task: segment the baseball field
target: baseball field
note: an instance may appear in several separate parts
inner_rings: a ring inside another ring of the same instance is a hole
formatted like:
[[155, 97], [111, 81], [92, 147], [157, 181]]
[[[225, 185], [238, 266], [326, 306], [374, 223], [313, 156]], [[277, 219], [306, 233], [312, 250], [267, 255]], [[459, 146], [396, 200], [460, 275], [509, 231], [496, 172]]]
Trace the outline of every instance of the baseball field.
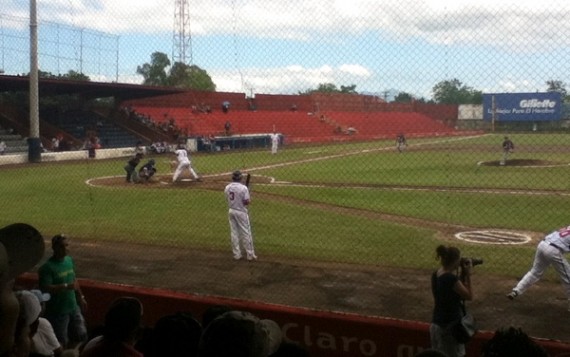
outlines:
[[[72, 251], [82, 277], [152, 287], [161, 287], [187, 292], [218, 295], [347, 312], [428, 321], [431, 313], [430, 272], [438, 266], [434, 249], [440, 244], [459, 246], [464, 256], [482, 258], [485, 262], [474, 270], [475, 300], [468, 305], [484, 329], [493, 330], [506, 324], [521, 327], [533, 336], [568, 340], [570, 329], [561, 317], [568, 313], [564, 292], [552, 270], [533, 288], [513, 302], [504, 297], [531, 266], [536, 244], [546, 233], [570, 223], [569, 138], [568, 134], [512, 134], [515, 147], [505, 166], [500, 166], [502, 133], [460, 137], [409, 138], [406, 150], [399, 154], [393, 140], [284, 147], [274, 156], [267, 150], [258, 149], [194, 154], [191, 161], [203, 178], [203, 183], [187, 179], [172, 185], [169, 154], [147, 156], [158, 161], [158, 175], [148, 184], [126, 184], [123, 167], [128, 158], [28, 164], [2, 167], [0, 185], [4, 203], [0, 220], [3, 225], [22, 220], [37, 227], [47, 237], [62, 232], [72, 237]], [[252, 174], [250, 215], [258, 263], [233, 262], [229, 245], [229, 229], [223, 188], [236, 168]]]

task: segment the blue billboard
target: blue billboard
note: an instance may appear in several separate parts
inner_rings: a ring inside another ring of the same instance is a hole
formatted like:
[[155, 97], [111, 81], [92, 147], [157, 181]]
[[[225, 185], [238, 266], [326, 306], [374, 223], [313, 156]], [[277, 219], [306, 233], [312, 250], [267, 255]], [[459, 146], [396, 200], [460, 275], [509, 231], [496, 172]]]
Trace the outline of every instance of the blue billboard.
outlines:
[[505, 93], [483, 94], [483, 116], [485, 121], [491, 121], [495, 114], [495, 121], [555, 121], [561, 119], [561, 112], [562, 102], [561, 93], [557, 92], [536, 93]]

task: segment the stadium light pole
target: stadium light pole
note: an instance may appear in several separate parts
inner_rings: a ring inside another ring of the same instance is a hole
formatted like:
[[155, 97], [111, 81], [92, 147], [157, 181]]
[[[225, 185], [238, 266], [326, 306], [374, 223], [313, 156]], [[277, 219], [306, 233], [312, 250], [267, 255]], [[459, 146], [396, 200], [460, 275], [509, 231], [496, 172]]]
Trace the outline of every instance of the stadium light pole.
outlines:
[[37, 5], [36, 0], [30, 0], [30, 61], [29, 84], [29, 101], [30, 127], [28, 141], [28, 162], [41, 162], [41, 143], [39, 135], [39, 107], [38, 64], [38, 35], [37, 12]]

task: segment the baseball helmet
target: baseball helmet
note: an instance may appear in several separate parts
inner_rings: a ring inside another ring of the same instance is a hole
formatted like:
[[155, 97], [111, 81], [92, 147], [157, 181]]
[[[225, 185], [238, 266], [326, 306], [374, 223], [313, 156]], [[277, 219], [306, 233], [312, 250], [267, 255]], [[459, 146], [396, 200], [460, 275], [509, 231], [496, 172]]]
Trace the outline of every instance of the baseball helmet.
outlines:
[[237, 170], [232, 173], [232, 179], [233, 181], [237, 181], [241, 180], [243, 175], [242, 175], [241, 171]]
[[156, 160], [153, 159], [149, 160], [148, 164], [149, 163], [151, 165], [155, 165], [155, 161]]

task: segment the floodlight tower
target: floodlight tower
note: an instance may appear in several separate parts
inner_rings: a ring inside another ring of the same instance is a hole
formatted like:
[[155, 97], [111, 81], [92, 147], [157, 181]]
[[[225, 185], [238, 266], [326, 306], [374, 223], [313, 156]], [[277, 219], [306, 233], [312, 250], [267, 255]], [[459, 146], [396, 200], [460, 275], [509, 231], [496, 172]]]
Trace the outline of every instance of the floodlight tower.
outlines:
[[191, 36], [190, 27], [190, 23], [189, 4], [188, 0], [175, 0], [174, 28], [173, 35], [173, 51], [172, 56], [173, 62], [180, 62], [189, 65], [193, 63], [192, 54]]

